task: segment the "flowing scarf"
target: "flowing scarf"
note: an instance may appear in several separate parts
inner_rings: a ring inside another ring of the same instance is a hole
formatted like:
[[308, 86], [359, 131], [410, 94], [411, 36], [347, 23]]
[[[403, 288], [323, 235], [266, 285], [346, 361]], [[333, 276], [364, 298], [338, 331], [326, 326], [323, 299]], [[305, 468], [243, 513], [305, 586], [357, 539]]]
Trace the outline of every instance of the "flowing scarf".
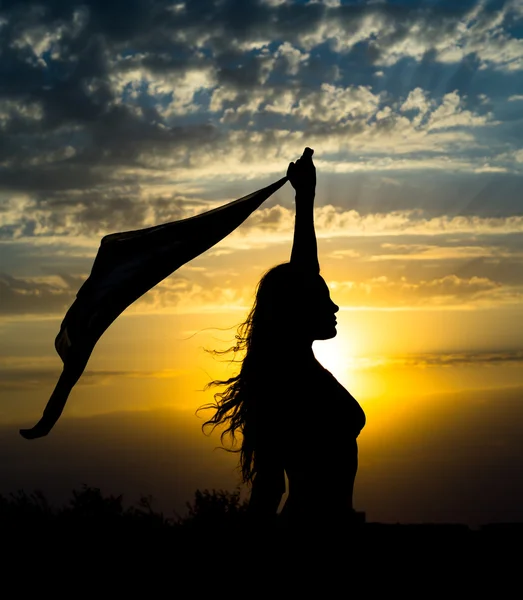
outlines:
[[116, 318], [136, 300], [172, 273], [222, 240], [246, 220], [248, 216], [287, 181], [286, 177], [266, 187], [225, 205], [193, 217], [144, 229], [107, 235], [102, 240], [90, 274], [79, 290], [75, 300], [67, 312], [55, 341], [55, 347], [64, 365], [62, 373], [39, 422], [33, 428], [20, 430], [21, 435], [28, 440], [47, 435], [60, 417], [72, 389], [82, 374], [97, 341]]

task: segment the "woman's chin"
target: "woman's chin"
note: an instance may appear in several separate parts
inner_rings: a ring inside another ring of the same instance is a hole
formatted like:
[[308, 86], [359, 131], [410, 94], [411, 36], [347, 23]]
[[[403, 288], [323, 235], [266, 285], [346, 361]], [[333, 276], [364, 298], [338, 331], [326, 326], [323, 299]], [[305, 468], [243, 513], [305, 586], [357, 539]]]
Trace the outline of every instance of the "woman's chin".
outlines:
[[337, 336], [337, 332], [335, 328], [334, 329], [327, 331], [322, 332], [315, 337], [315, 339], [319, 341], [331, 339]]

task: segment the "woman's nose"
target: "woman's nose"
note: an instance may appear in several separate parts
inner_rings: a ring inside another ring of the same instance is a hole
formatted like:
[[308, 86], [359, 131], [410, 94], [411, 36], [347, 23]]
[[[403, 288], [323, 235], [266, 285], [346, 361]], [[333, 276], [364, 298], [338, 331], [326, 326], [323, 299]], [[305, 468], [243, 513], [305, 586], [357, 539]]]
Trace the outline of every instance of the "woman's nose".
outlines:
[[333, 302], [332, 305], [333, 303], [333, 312], [335, 313], [339, 311], [339, 306], [337, 305]]

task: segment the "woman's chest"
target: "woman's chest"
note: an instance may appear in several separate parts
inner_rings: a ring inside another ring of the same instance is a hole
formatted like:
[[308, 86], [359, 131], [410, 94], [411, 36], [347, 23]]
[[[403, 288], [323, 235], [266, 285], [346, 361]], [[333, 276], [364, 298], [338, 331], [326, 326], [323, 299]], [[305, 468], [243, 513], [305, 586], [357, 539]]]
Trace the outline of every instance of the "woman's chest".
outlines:
[[303, 370], [299, 378], [296, 373], [292, 379], [287, 378], [275, 387], [273, 396], [280, 408], [279, 413], [282, 418], [282, 424], [286, 430], [292, 426], [309, 430], [317, 425], [322, 428], [327, 426], [338, 433], [344, 430], [352, 434], [357, 435], [365, 424], [365, 414], [356, 399], [335, 379], [333, 375], [318, 364]]

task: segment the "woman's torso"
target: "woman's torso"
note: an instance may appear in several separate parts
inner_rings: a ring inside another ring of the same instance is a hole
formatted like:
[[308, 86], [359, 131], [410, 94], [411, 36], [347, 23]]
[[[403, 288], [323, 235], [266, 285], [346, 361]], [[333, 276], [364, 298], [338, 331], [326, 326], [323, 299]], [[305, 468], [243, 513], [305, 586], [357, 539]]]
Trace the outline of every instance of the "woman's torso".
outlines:
[[355, 441], [365, 423], [365, 414], [358, 402], [316, 359], [312, 359], [289, 365], [265, 379], [265, 384], [261, 386], [257, 409], [258, 418], [257, 444], [262, 465], [264, 455], [269, 463], [281, 465], [288, 472], [311, 471], [320, 469], [324, 472], [343, 472], [345, 467], [352, 464], [357, 451]]

